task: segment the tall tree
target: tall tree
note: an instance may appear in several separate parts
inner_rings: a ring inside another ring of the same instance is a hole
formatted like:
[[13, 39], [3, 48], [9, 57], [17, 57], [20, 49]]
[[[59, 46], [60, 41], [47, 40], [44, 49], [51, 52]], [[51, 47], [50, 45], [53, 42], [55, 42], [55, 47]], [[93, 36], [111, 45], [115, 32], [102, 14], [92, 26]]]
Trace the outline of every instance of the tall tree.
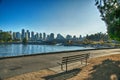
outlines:
[[0, 40], [7, 42], [11, 40], [12, 40], [12, 36], [7, 32], [1, 32], [0, 35]]
[[22, 41], [23, 44], [26, 44], [27, 43], [27, 39], [25, 37]]
[[107, 31], [110, 37], [111, 38], [115, 40], [119, 40], [120, 42], [120, 0], [95, 0], [95, 4], [97, 7], [101, 15], [99, 16], [101, 16], [103, 21], [105, 21], [105, 22], [107, 26]]

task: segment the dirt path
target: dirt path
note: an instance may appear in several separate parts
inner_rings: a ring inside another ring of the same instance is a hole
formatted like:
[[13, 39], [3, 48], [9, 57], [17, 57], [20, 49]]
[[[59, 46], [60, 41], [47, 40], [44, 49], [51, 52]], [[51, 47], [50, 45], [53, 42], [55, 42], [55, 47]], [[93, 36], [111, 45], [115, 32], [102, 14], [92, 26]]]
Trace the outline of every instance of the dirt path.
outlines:
[[52, 67], [58, 66], [57, 62], [59, 62], [63, 56], [68, 56], [73, 55], [86, 53], [90, 53], [90, 58], [94, 58], [96, 57], [108, 55], [113, 54], [119, 54], [120, 50], [120, 49], [106, 49], [102, 50], [92, 50], [75, 52], [63, 53], [55, 54], [45, 55], [41, 55], [33, 56], [25, 57], [13, 58], [0, 60], [0, 78], [4, 79], [7, 78], [14, 76], [19, 75], [24, 73], [33, 72], [45, 69]]

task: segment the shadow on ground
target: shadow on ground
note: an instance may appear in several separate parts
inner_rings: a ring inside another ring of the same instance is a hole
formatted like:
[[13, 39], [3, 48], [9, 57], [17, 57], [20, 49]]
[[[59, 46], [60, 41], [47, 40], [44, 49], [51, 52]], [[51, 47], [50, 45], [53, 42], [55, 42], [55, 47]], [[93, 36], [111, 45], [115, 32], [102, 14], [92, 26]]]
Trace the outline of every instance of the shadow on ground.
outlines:
[[86, 80], [120, 80], [120, 61], [115, 61], [107, 59], [108, 60], [104, 60], [101, 64], [93, 66], [92, 72], [93, 71], [90, 75], [92, 76]]
[[2, 78], [0, 78], [0, 80], [2, 80]]
[[77, 75], [81, 70], [82, 69], [76, 68], [78, 69], [74, 69], [66, 72], [59, 73], [54, 75], [51, 75], [43, 77], [45, 80], [65, 80]]

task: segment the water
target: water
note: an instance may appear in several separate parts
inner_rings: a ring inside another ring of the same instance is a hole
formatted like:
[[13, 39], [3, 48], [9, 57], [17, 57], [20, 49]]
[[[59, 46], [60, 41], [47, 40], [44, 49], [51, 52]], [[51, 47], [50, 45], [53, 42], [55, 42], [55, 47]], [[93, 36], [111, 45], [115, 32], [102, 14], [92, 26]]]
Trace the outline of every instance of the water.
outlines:
[[40, 53], [38, 54], [42, 53], [55, 52], [65, 51], [80, 50], [88, 49], [92, 49], [93, 48], [88, 48], [76, 46], [64, 46], [50, 45], [36, 45], [30, 44], [26, 45], [18, 44], [5, 44], [7, 45], [3, 44], [1, 45], [0, 46], [0, 57], [16, 56], [25, 55], [36, 54]]

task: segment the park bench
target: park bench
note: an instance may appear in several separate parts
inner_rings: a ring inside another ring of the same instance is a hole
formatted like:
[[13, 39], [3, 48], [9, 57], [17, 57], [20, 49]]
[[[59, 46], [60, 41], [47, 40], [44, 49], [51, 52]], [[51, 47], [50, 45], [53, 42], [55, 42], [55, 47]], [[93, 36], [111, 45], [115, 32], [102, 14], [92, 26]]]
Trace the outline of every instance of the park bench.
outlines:
[[67, 68], [69, 63], [77, 62], [80, 61], [81, 63], [81, 65], [84, 61], [87, 66], [87, 59], [89, 58], [90, 54], [91, 53], [87, 53], [87, 54], [74, 55], [72, 56], [62, 57], [62, 61], [57, 63], [60, 65], [61, 65], [61, 70], [63, 70], [63, 65], [67, 66], [66, 67], [66, 71], [67, 73]]

